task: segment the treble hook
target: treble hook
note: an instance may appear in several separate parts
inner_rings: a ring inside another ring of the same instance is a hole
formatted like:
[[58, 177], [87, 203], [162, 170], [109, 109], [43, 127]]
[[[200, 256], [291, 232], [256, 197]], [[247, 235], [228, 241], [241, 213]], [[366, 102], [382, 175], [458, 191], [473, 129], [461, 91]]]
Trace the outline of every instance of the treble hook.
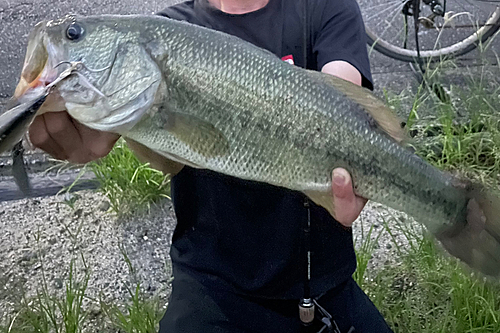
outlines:
[[70, 67], [62, 72], [57, 78], [46, 87], [47, 89], [51, 89], [58, 83], [64, 79], [75, 73], [75, 72], [78, 73], [78, 69], [81, 63], [82, 62], [75, 62], [63, 61], [54, 66], [54, 69], [63, 64], [67, 64], [71, 66]]
[[83, 62], [79, 61], [77, 62], [63, 61], [59, 63], [53, 68], [56, 68], [63, 64], [68, 64], [70, 67], [61, 73], [57, 79], [47, 86], [48, 90], [54, 86], [62, 80], [73, 74], [77, 74], [80, 78], [83, 85], [91, 89], [95, 92], [102, 97], [106, 98], [105, 94], [104, 94], [89, 81], [80, 71], [84, 68], [91, 72], [101, 72], [107, 69], [111, 68], [111, 66], [108, 66], [102, 69], [96, 70], [89, 69]]

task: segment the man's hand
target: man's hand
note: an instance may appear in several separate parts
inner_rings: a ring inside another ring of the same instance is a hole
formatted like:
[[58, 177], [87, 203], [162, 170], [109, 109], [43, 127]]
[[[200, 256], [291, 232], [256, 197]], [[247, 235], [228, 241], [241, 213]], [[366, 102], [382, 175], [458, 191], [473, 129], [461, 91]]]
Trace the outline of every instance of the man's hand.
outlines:
[[353, 223], [359, 215], [367, 202], [367, 199], [355, 195], [353, 191], [352, 181], [349, 173], [344, 169], [338, 168], [333, 170], [332, 179], [332, 186], [335, 215], [336, 220], [343, 225], [347, 227], [351, 227]]
[[29, 131], [30, 140], [35, 146], [40, 148], [56, 158], [62, 160], [67, 160], [74, 163], [86, 163], [99, 158], [103, 157], [108, 154], [118, 139], [119, 135], [99, 131], [91, 129], [79, 123], [71, 118], [67, 112], [49, 112], [36, 117]]

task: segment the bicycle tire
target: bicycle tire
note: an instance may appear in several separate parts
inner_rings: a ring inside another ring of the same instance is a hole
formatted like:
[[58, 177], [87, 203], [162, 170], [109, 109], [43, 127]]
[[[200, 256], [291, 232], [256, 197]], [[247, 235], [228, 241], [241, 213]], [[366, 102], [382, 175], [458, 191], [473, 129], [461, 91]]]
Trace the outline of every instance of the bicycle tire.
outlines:
[[[500, 27], [500, 5], [492, 13], [484, 25], [467, 37], [451, 45], [441, 48], [430, 50], [421, 50], [420, 55], [421, 59], [426, 62], [437, 61], [445, 57], [449, 58], [461, 56], [475, 49], [480, 43], [484, 43], [496, 33]], [[369, 27], [365, 25], [367, 40], [368, 45], [377, 51], [385, 55], [394, 59], [406, 62], [414, 62], [417, 58], [417, 50], [407, 49], [393, 44], [377, 36]]]

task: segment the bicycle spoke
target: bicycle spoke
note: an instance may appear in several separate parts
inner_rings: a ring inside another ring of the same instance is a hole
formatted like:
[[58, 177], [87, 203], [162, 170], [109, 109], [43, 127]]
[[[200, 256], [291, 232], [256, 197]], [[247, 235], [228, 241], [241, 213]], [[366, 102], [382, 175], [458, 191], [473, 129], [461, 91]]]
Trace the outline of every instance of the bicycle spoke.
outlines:
[[[404, 4], [402, 4], [398, 2], [397, 4], [390, 6], [384, 9], [383, 11], [376, 13], [375, 14], [371, 16], [366, 18], [365, 21], [370, 21], [374, 18], [383, 15], [385, 17], [388, 15], [384, 15], [382, 14], [387, 14], [388, 10], [389, 12], [389, 14], [397, 12]], [[397, 9], [393, 12], [390, 11], [394, 9]]]
[[[393, 15], [392, 19], [388, 22], [387, 22], [388, 24], [386, 28], [382, 33], [382, 35], [385, 35], [389, 28], [393, 27], [393, 24], [396, 19], [397, 15]], [[391, 42], [400, 37], [400, 32], [401, 34], [404, 30], [404, 26], [401, 28], [397, 28], [396, 32], [398, 33], [392, 38]]]
[[[364, 7], [366, 11], [370, 11], [370, 12], [381, 7], [387, 7], [388, 4], [386, 3], [380, 3], [382, 4], [373, 5], [375, 6]], [[404, 5], [404, 1], [393, 1], [395, 5], [397, 3], [399, 5]]]

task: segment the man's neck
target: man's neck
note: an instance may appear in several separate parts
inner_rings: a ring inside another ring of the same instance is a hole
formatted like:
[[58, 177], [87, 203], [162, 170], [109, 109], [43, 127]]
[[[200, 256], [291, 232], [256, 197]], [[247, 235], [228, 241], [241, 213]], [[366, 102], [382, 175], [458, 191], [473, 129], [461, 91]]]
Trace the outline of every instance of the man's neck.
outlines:
[[232, 14], [243, 14], [255, 11], [260, 9], [264, 7], [268, 4], [270, 0], [208, 0], [211, 5], [225, 13]]

